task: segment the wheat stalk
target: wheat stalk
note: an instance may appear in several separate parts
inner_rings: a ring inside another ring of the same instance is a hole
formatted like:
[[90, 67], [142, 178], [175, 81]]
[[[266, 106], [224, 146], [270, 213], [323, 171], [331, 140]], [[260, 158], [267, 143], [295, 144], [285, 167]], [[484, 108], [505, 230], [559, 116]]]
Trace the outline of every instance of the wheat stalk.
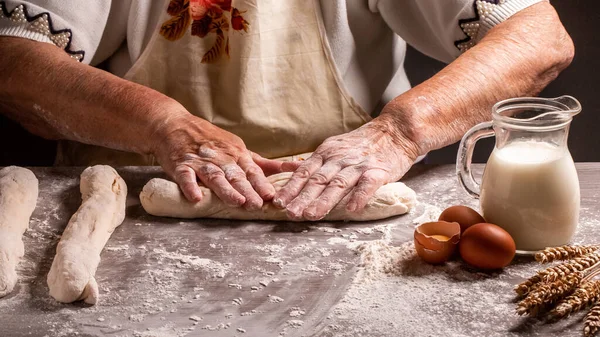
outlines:
[[553, 282], [569, 274], [585, 270], [595, 265], [600, 262], [600, 255], [597, 251], [592, 253], [575, 259], [571, 261], [567, 261], [555, 266], [540, 271], [535, 275], [524, 282], [516, 286], [515, 289], [516, 293], [520, 296], [524, 296], [539, 287], [544, 283]]
[[565, 317], [584, 308], [597, 301], [600, 295], [600, 281], [596, 280], [595, 281], [585, 282], [570, 295], [563, 300], [549, 313], [553, 320], [557, 320]]
[[535, 258], [537, 262], [543, 263], [547, 263], [559, 260], [568, 260], [579, 257], [582, 257], [595, 251], [599, 249], [600, 245], [568, 246], [555, 247], [547, 248], [535, 254]]
[[569, 294], [580, 285], [585, 276], [584, 272], [579, 272], [570, 274], [551, 283], [542, 283], [540, 286], [528, 293], [527, 297], [518, 303], [517, 308], [517, 313], [520, 315], [537, 315], [544, 306], [557, 302], [565, 296]]
[[600, 328], [600, 303], [596, 303], [589, 312], [586, 316], [584, 323], [584, 336], [589, 337], [593, 336], [597, 333]]

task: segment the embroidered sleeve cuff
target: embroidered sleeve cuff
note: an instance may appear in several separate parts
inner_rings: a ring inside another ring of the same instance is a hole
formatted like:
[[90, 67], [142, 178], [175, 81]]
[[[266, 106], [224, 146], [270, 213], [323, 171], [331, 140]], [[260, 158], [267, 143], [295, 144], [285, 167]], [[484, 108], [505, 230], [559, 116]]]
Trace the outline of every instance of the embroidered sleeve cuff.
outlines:
[[475, 0], [474, 3], [475, 18], [460, 20], [459, 25], [461, 29], [467, 36], [465, 39], [455, 42], [456, 46], [462, 53], [472, 47], [487, 34], [488, 31], [496, 25], [504, 21], [519, 11], [532, 5], [546, 0]]
[[4, 1], [0, 1], [0, 36], [11, 36], [25, 38], [41, 42], [51, 43], [62, 49], [66, 52], [74, 59], [81, 62], [84, 58], [84, 51], [78, 51], [72, 50], [71, 40], [73, 35], [69, 29], [57, 30], [54, 29], [50, 14], [46, 12], [35, 15], [30, 15], [27, 11], [26, 7], [22, 5], [17, 6], [11, 11], [8, 10]]

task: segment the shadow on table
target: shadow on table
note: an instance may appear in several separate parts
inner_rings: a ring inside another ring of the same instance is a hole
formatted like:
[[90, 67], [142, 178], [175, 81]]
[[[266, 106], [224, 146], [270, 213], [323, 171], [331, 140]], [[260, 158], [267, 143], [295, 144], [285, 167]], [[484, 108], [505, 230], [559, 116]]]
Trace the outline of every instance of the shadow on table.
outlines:
[[557, 322], [551, 322], [541, 318], [529, 317], [525, 317], [520, 320], [517, 325], [516, 325], [508, 331], [514, 333], [521, 335], [528, 336], [532, 334], [538, 334], [550, 336], [560, 336], [567, 335], [574, 330], [582, 329], [585, 316], [585, 312], [581, 312], [570, 317], [565, 318]]

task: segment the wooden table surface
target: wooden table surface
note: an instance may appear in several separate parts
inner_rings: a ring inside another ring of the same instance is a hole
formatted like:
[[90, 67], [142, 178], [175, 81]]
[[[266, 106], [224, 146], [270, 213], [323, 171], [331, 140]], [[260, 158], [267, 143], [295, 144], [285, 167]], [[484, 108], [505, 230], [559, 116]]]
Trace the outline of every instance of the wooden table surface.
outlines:
[[[158, 169], [130, 167], [117, 169], [129, 186], [127, 217], [108, 242], [96, 275], [102, 296], [96, 306], [57, 303], [48, 293], [46, 278], [61, 233], [80, 203], [78, 178], [83, 168], [32, 168], [40, 182], [40, 197], [28, 231], [24, 237], [26, 254], [18, 269], [20, 280], [14, 292], [0, 301], [0, 336], [356, 336], [497, 336], [581, 336], [582, 325], [577, 318], [561, 323], [549, 324], [516, 316], [510, 299], [512, 286], [539, 267], [528, 259], [519, 259], [503, 272], [484, 275], [458, 263], [448, 269], [430, 269], [440, 272], [441, 281], [451, 294], [464, 293], [474, 298], [472, 306], [442, 294], [429, 301], [411, 303], [410, 299], [441, 289], [433, 287], [416, 287], [409, 296], [396, 296], [388, 301], [381, 299], [381, 289], [396, 284], [400, 295], [406, 284], [426, 284], [427, 278], [402, 272], [386, 276], [374, 283], [360, 285], [364, 298], [348, 297], [353, 288], [355, 275], [365, 268], [360, 255], [343, 242], [367, 242], [380, 240], [387, 234], [390, 247], [406, 246], [412, 239], [415, 223], [431, 212], [456, 204], [478, 206], [457, 184], [454, 166], [417, 165], [402, 180], [417, 192], [420, 203], [410, 214], [380, 221], [364, 223], [304, 223], [166, 219], [147, 215], [139, 204], [138, 194], [147, 180], [163, 175]], [[600, 192], [600, 163], [579, 163], [578, 168], [582, 191], [581, 222], [575, 243], [598, 243], [600, 235], [598, 196]], [[369, 300], [370, 294], [380, 297], [377, 305], [361, 308], [359, 304]], [[477, 299], [491, 296], [487, 306], [477, 306]], [[463, 279], [455, 282], [451, 274], [459, 271]], [[388, 324], [384, 321], [396, 311], [400, 314]]]

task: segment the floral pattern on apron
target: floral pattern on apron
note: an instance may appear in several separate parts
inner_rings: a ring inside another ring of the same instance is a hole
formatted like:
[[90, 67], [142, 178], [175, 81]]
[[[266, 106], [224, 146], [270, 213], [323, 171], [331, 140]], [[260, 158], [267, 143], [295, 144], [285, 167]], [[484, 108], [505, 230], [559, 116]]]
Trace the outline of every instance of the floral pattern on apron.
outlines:
[[212, 63], [220, 57], [224, 56], [229, 57], [229, 34], [230, 28], [236, 31], [241, 31], [248, 32], [249, 22], [245, 20], [242, 14], [246, 11], [242, 11], [232, 6], [231, 0], [190, 0], [189, 2], [182, 0], [171, 0], [167, 10], [168, 14], [173, 17], [161, 25], [160, 34], [168, 40], [173, 41], [180, 39], [185, 34], [191, 23], [191, 35], [203, 38], [210, 34], [216, 34], [216, 41], [208, 51], [202, 56], [201, 63]]

